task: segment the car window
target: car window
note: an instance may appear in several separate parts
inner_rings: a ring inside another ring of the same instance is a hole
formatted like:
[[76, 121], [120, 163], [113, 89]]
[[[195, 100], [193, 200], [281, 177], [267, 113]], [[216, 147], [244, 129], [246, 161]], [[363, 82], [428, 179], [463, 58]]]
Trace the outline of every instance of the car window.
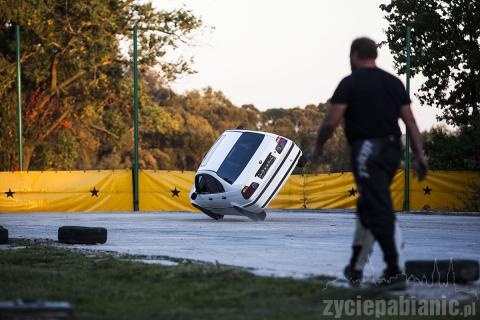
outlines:
[[225, 192], [225, 191], [221, 183], [216, 179], [210, 175], [205, 174], [201, 174], [196, 176], [195, 181], [195, 187], [197, 192], [200, 193], [220, 193]]
[[201, 193], [206, 193], [208, 192], [207, 189], [206, 181], [203, 175], [197, 175], [195, 181], [196, 192]]
[[214, 152], [222, 142], [226, 135], [224, 134], [225, 135], [220, 136], [214, 144], [210, 149], [202, 161], [200, 167], [202, 167], [206, 165]]
[[262, 134], [250, 132], [244, 132], [239, 138], [230, 151], [216, 173], [223, 179], [230, 184], [233, 184], [240, 175], [262, 142], [265, 136]]

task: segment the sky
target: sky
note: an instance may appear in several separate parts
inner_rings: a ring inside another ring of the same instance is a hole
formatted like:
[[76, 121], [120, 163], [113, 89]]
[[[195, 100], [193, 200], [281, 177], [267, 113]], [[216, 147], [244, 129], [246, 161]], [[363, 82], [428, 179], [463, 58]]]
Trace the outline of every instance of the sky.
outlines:
[[[378, 5], [389, 1], [371, 0], [354, 1], [350, 0], [152, 0], [154, 6], [160, 9], [188, 8], [203, 20], [204, 28], [193, 36], [193, 45], [179, 48], [177, 54], [188, 57], [193, 55], [196, 74], [183, 76], [172, 83], [171, 88], [180, 93], [209, 86], [216, 90], [221, 90], [235, 105], [254, 104], [258, 109], [302, 107], [308, 104], [319, 104], [330, 98], [341, 79], [351, 72], [348, 58], [351, 41], [358, 36], [369, 36], [377, 42], [387, 39], [383, 31], [388, 26]], [[421, 106], [414, 94], [422, 83], [422, 78], [412, 78], [411, 83], [412, 106], [420, 129], [427, 130], [438, 123], [436, 119], [439, 110], [429, 106]], [[389, 72], [396, 74], [393, 68], [393, 57], [386, 46], [379, 50], [378, 66]], [[401, 80], [405, 83], [405, 76], [400, 76]]]

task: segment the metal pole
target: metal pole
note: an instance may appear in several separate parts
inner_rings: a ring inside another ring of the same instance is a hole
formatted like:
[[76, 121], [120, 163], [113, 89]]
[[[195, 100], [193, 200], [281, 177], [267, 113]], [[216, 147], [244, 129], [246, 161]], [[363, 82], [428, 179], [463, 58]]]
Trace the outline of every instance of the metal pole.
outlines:
[[22, 130], [22, 115], [21, 92], [21, 75], [20, 52], [20, 26], [16, 25], [16, 78], [17, 100], [17, 106], [18, 128], [18, 146], [19, 166], [19, 170], [23, 172], [23, 152], [22, 141], [23, 137]]
[[134, 211], [139, 211], [139, 179], [138, 140], [138, 65], [137, 58], [138, 60], [137, 51], [137, 28], [135, 25], [133, 28], [133, 58], [134, 66], [133, 70], [134, 74], [134, 157], [133, 180], [133, 203]]
[[[405, 179], [404, 202], [404, 211], [409, 211], [410, 209], [410, 161], [410, 137], [407, 131], [406, 133], [405, 152], [405, 169], [404, 173]], [[410, 67], [411, 60], [410, 62], [411, 46], [411, 27], [407, 25], [406, 30], [406, 90], [408, 95], [410, 96]]]

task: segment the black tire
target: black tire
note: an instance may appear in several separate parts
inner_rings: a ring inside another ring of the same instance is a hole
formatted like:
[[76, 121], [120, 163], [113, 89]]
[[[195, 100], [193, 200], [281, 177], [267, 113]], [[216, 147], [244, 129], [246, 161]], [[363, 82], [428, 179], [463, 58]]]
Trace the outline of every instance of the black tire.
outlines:
[[208, 211], [203, 211], [203, 213], [204, 213], [208, 216], [216, 220], [222, 220], [224, 217], [224, 215], [220, 215], [212, 213]]
[[204, 208], [192, 203], [192, 205], [201, 211], [208, 216], [216, 220], [222, 220], [224, 217], [224, 215], [221, 215], [213, 213], [210, 211]]
[[7, 244], [8, 242], [9, 237], [8, 236], [8, 229], [6, 229], [2, 226], [0, 226], [0, 244]]
[[60, 243], [71, 244], [104, 244], [107, 240], [107, 229], [100, 227], [93, 227], [71, 226], [63, 226], [58, 229], [58, 240]]
[[264, 221], [266, 217], [266, 213], [263, 209], [263, 211], [259, 213], [253, 213], [246, 210], [240, 207], [234, 206], [233, 207], [234, 209], [238, 211], [242, 215], [247, 217], [253, 221]]
[[417, 260], [407, 261], [405, 266], [406, 268], [406, 273], [410, 280], [426, 281], [430, 283], [464, 283], [473, 282], [479, 279], [479, 263], [477, 260], [459, 259], [453, 259], [451, 260]]
[[305, 156], [302, 153], [302, 155], [299, 159], [296, 166], [299, 168], [303, 168], [307, 164], [307, 160]]

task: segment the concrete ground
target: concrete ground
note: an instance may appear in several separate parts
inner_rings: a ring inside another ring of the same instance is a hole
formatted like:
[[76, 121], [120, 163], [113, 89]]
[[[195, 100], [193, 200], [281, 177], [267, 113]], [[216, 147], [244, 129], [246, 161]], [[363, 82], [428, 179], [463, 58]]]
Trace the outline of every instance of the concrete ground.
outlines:
[[[45, 238], [57, 240], [57, 229], [63, 225], [101, 226], [108, 228], [108, 241], [105, 245], [88, 246], [89, 249], [111, 251], [139, 255], [176, 257], [245, 267], [260, 275], [289, 276], [302, 278], [314, 275], [328, 275], [341, 279], [343, 268], [350, 256], [351, 240], [355, 223], [355, 215], [351, 212], [297, 211], [270, 211], [265, 222], [254, 222], [242, 217], [228, 216], [222, 221], [215, 221], [200, 213], [176, 212], [147, 213], [50, 213], [0, 214], [0, 224], [9, 230], [10, 238]], [[406, 259], [439, 259], [464, 258], [480, 260], [480, 216], [468, 216], [398, 214], [404, 237]], [[382, 255], [377, 244], [370, 262], [366, 269], [367, 278], [378, 277], [383, 269]], [[478, 283], [466, 289], [476, 291], [480, 287]]]

